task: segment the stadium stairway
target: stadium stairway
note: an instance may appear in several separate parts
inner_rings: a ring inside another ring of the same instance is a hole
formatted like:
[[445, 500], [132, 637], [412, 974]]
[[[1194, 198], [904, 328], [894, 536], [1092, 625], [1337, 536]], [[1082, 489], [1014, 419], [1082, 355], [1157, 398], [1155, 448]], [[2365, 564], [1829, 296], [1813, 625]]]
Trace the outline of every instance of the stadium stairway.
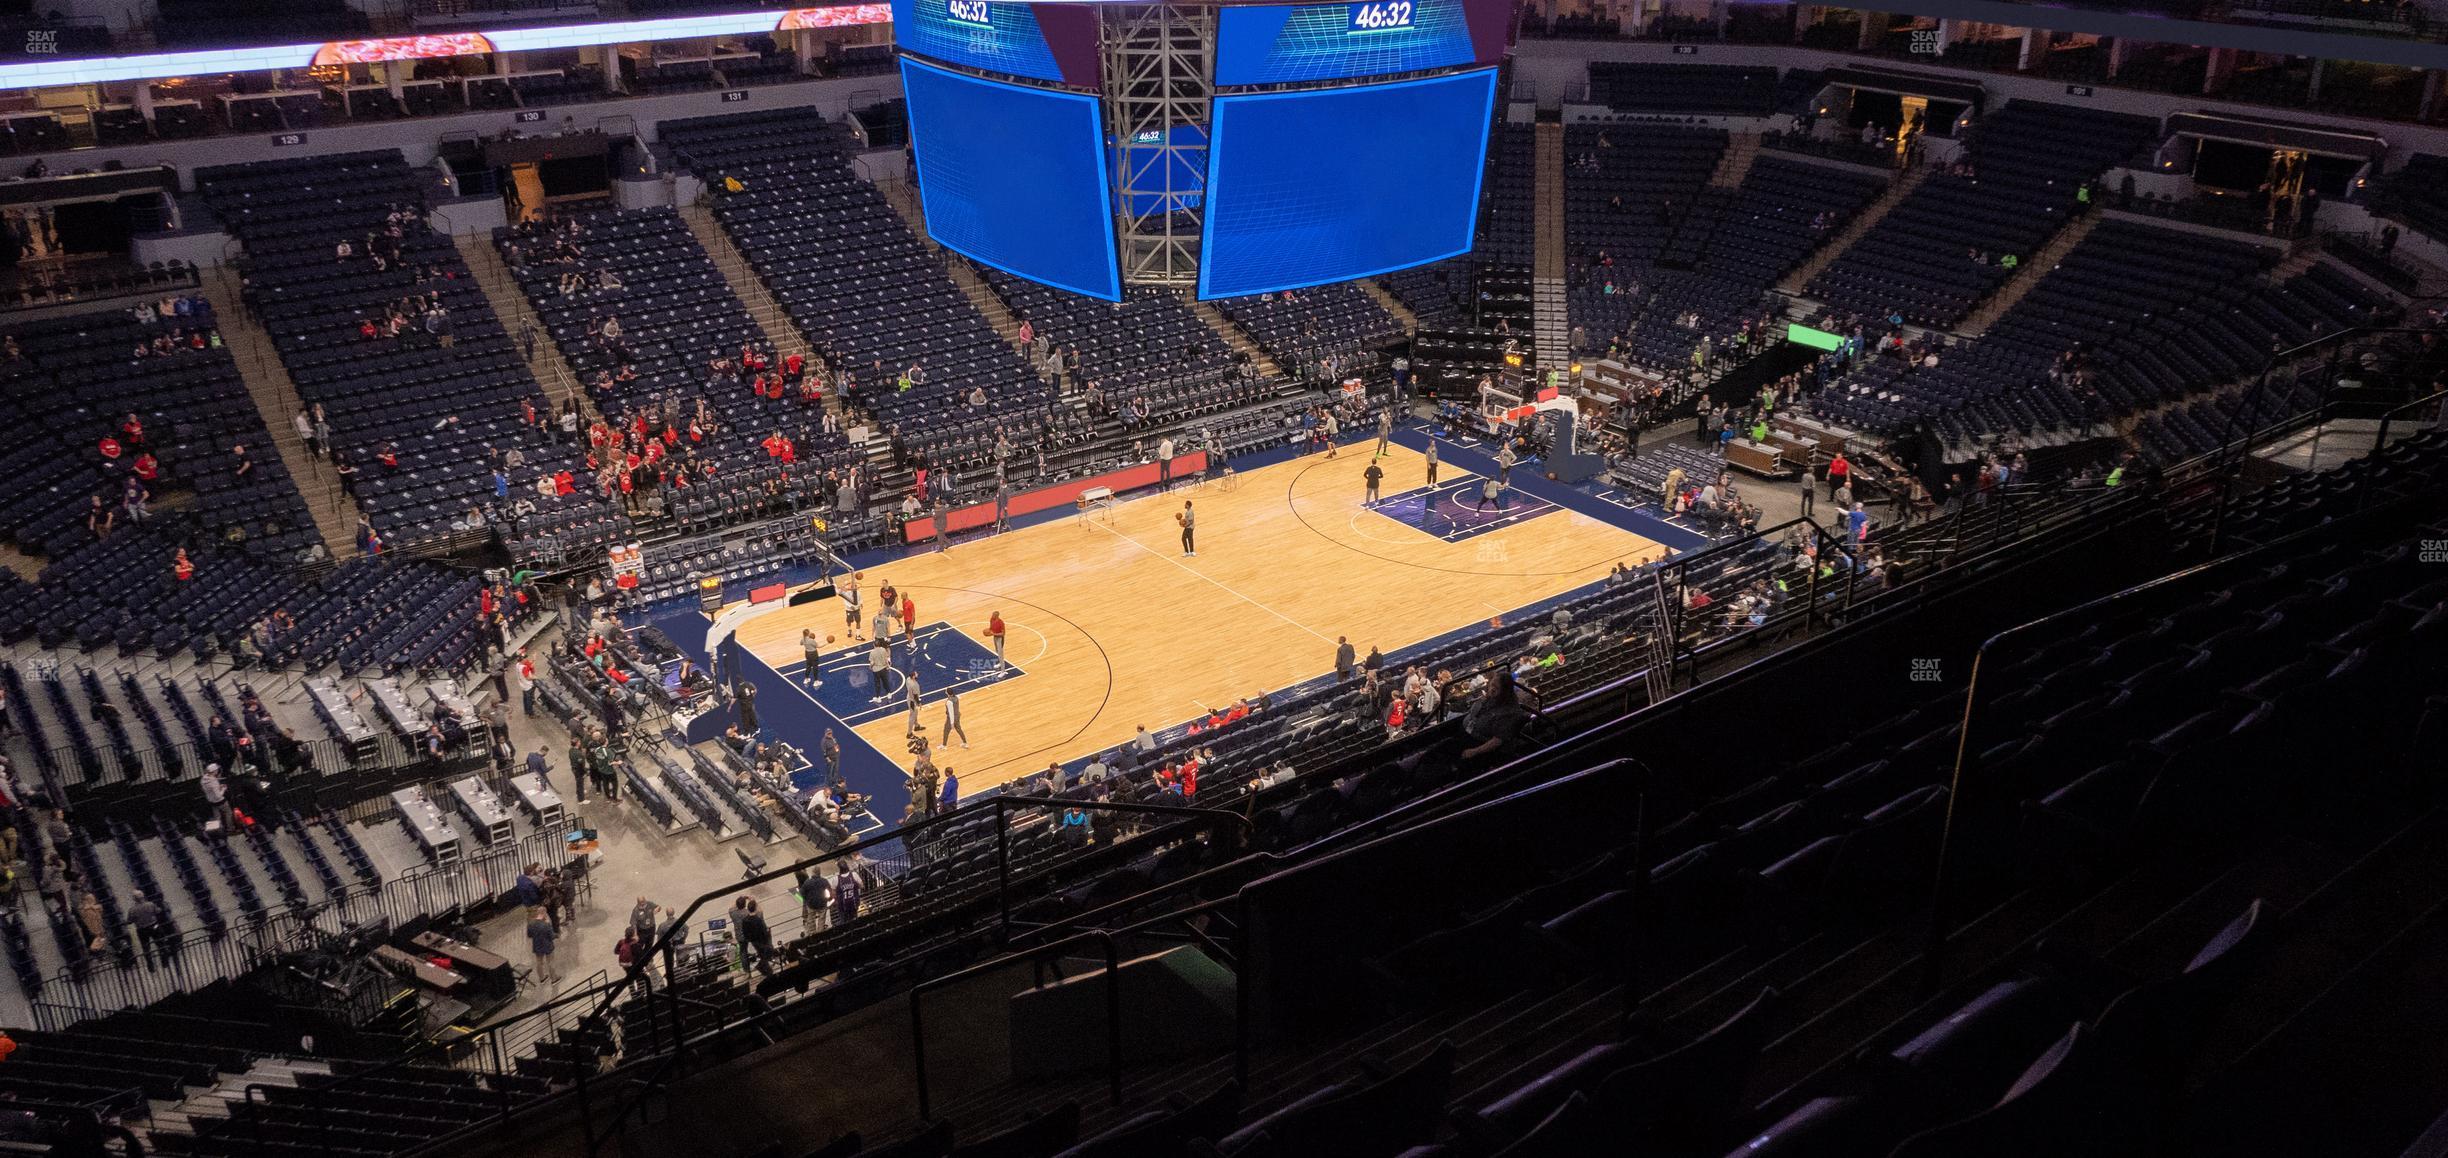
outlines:
[[1418, 333], [1419, 323], [1417, 315], [1397, 298], [1377, 279], [1365, 279], [1355, 284], [1399, 323], [1404, 334], [1411, 335]]
[[[2287, 256], [2262, 274], [2265, 283], [2272, 286], [2281, 286], [2291, 279], [2321, 263], [2323, 254], [2320, 245], [2299, 242], [2292, 245]], [[2396, 291], [2342, 264], [2331, 263], [2337, 271], [2373, 288], [2378, 293], [2395, 295]]]
[[823, 366], [824, 359], [750, 268], [746, 260], [704, 203], [681, 207], [678, 214], [761, 330], [768, 345], [783, 359], [796, 352], [810, 362]]
[[358, 553], [353, 525], [354, 506], [341, 488], [338, 474], [307, 449], [294, 427], [294, 415], [305, 405], [277, 354], [270, 335], [241, 300], [236, 268], [224, 264], [203, 277], [200, 288], [212, 306], [227, 349], [273, 441], [287, 474], [300, 492], [324, 546], [334, 559], [350, 559]]
[[2055, 236], [2037, 253], [2022, 259], [2018, 268], [1997, 291], [1981, 304], [1956, 332], [1967, 338], [1980, 337], [2039, 284], [2048, 272], [2052, 270], [2106, 219], [2104, 213], [2093, 212], [2082, 215]]
[[1731, 190], [1740, 188], [1760, 153], [1760, 134], [1756, 132], [1737, 132], [1730, 135], [1728, 144], [1708, 182], [1710, 187]]
[[1885, 191], [1857, 214], [1847, 226], [1824, 244], [1806, 261], [1779, 281], [1776, 288], [1786, 294], [1799, 295], [1814, 277], [1831, 264], [1857, 240], [1872, 229], [1921, 184], [1932, 170], [1925, 166], [1905, 171], [1893, 180]]
[[1540, 121], [1535, 130], [1535, 237], [1533, 305], [1536, 350], [1543, 366], [1561, 367], [1567, 360], [1567, 334], [1571, 324], [1566, 302], [1565, 281], [1568, 265], [1564, 126], [1559, 122]]
[[1284, 371], [1274, 358], [1246, 331], [1223, 314], [1212, 302], [1185, 297], [1185, 301], [1192, 313], [1223, 338], [1231, 350], [1247, 357], [1266, 377], [1278, 379], [1284, 377]]
[[565, 360], [546, 325], [531, 307], [495, 247], [475, 237], [470, 244], [457, 246], [485, 297], [516, 346], [526, 347], [525, 334], [534, 334], [533, 352], [522, 352], [531, 372], [557, 405], [564, 399], [577, 398], [586, 421], [593, 422], [602, 419], [590, 392], [581, 388], [577, 373]]

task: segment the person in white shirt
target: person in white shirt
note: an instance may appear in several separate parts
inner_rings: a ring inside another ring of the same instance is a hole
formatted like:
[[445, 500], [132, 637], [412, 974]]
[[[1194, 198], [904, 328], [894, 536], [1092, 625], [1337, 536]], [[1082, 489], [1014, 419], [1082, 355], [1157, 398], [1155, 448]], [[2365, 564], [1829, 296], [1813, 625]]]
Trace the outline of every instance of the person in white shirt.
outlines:
[[233, 828], [234, 817], [227, 799], [227, 787], [221, 776], [221, 766], [216, 763], [207, 766], [199, 781], [201, 790], [208, 807], [220, 825], [222, 834], [225, 838]]
[[1169, 436], [1160, 440], [1156, 450], [1156, 460], [1160, 489], [1169, 489], [1172, 472], [1172, 463], [1175, 453], [1175, 445]]

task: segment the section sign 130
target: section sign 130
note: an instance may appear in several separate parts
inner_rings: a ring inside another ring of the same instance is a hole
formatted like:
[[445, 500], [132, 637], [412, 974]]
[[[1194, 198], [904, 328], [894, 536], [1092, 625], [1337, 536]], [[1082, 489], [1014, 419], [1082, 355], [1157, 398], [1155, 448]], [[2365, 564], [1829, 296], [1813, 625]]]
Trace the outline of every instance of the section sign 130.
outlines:
[[1409, 0], [1377, 0], [1377, 2], [1348, 5], [1348, 30], [1352, 32], [1365, 32], [1408, 28], [1413, 26], [1414, 4]]

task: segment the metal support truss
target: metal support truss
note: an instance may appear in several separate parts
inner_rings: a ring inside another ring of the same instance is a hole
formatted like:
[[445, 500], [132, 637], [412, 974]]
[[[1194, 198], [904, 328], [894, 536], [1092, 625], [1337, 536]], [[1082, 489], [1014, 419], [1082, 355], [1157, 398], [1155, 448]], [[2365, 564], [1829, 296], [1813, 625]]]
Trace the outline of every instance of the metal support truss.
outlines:
[[1215, 7], [1175, 4], [1103, 6], [1101, 18], [1105, 107], [1109, 137], [1119, 149], [1114, 181], [1120, 263], [1124, 284], [1195, 288], [1198, 267], [1217, 16]]

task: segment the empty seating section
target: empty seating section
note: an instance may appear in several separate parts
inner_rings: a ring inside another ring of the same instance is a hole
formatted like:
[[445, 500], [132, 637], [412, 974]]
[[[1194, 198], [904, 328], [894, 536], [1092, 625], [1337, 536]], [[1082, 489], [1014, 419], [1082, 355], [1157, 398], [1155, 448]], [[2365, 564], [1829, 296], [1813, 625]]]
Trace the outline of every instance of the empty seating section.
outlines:
[[[1735, 191], [1703, 186], [1689, 193], [1655, 263], [1606, 255], [1609, 264], [1575, 268], [1567, 290], [1568, 313], [1592, 350], [1611, 348], [1631, 363], [1661, 370], [1687, 365], [1694, 347], [1704, 336], [1719, 347], [1762, 316], [1765, 291], [1869, 202], [1885, 184], [1877, 175], [1762, 155]], [[1646, 211], [1627, 197], [1619, 211], [1609, 201], [1604, 215], [1613, 218]]]
[[[497, 231], [496, 238], [516, 279], [567, 361], [614, 429], [640, 443], [657, 440], [667, 425], [678, 431], [661, 463], [674, 469], [632, 472], [638, 481], [660, 476], [672, 500], [713, 501], [736, 519], [780, 511], [805, 488], [815, 498], [826, 469], [846, 467], [857, 457], [840, 431], [825, 429], [821, 401], [806, 398], [796, 378], [763, 392], [754, 386], [760, 378], [784, 379], [788, 366], [776, 352], [764, 349], [764, 335], [675, 210], [661, 209], [587, 212], [562, 219], [551, 230]], [[716, 360], [738, 361], [753, 346], [771, 367], [766, 373], [710, 371]], [[778, 431], [793, 443], [789, 463], [763, 443]], [[621, 327], [616, 341], [599, 336], [608, 322]], [[696, 417], [701, 399], [712, 419], [711, 430]], [[597, 468], [617, 451], [596, 447]]]
[[[1448, 329], [1462, 324], [1470, 314], [1471, 262], [1466, 259], [1456, 259], [1384, 275], [1379, 280], [1388, 292], [1417, 318], [1422, 329]], [[1483, 233], [1482, 246], [1488, 245]]]
[[[876, 416], [907, 457], [959, 467], [983, 461], [989, 444], [976, 440], [982, 426], [1035, 422], [1057, 405], [1052, 387], [1029, 374], [1026, 362], [1007, 346], [875, 188], [849, 168], [846, 131], [806, 110], [794, 110], [663, 122], [660, 136], [684, 165], [717, 190], [726, 175], [744, 183], [741, 193], [715, 193], [715, 215], [770, 291], [831, 367], [856, 379], [846, 398], [861, 411]], [[985, 391], [984, 410], [969, 408], [972, 390]], [[896, 384], [905, 373], [912, 381], [906, 390]]]
[[[348, 489], [388, 547], [448, 538], [454, 522], [485, 506], [523, 542], [552, 532], [565, 550], [598, 547], [622, 536], [626, 521], [591, 487], [547, 498], [533, 486], [538, 476], [582, 468], [571, 448], [552, 442], [544, 426], [527, 424], [524, 405], [548, 414], [551, 404], [526, 369], [451, 241], [425, 224], [420, 179], [397, 152], [381, 151], [202, 169], [196, 176], [203, 194], [246, 244], [244, 296], [270, 333], [304, 404], [325, 407], [339, 455], [352, 470]], [[514, 447], [525, 461], [513, 468], [505, 459]], [[495, 486], [493, 467], [502, 466], [507, 486]]]
[[[1058, 470], [1057, 457], [1068, 466], [1084, 447], [1093, 460], [1103, 461], [1090, 434], [1135, 433], [1195, 419], [1210, 430], [1262, 417], [1256, 412], [1227, 421], [1215, 416], [1273, 398], [1276, 388], [1227, 355], [1224, 340], [1187, 308], [1175, 293], [1153, 288], [1129, 288], [1120, 303], [1108, 303], [1058, 291], [992, 270], [984, 270], [986, 282], [1016, 320], [1026, 322], [1035, 349], [1023, 351], [1039, 377], [1059, 385], [1078, 406], [1055, 408], [1058, 421], [1044, 434], [1049, 473]], [[1009, 433], [1013, 444], [1010, 468], [1022, 467], [1041, 445], [1035, 430], [978, 430], [990, 446], [997, 434]], [[955, 443], [954, 460], [974, 460], [976, 451]], [[1240, 448], [1229, 430], [1216, 430], [1228, 450]], [[1070, 370], [1073, 353], [1079, 369]]]
[[[176, 1013], [128, 1010], [57, 1031], [10, 1028], [18, 1049], [0, 1087], [0, 1095], [36, 1108], [22, 1119], [50, 1126], [54, 1110], [91, 1104], [140, 1121], [148, 1116], [147, 1099], [189, 1111], [175, 1117], [153, 1116], [145, 1135], [155, 1153], [200, 1156], [305, 1156], [335, 1153], [390, 1153], [484, 1121], [509, 1105], [539, 1097], [551, 1088], [546, 1078], [519, 1074], [482, 1075], [435, 1064], [377, 1063], [303, 1049], [272, 1024]], [[185, 1005], [220, 1013], [240, 1004], [241, 997], [216, 991]], [[569, 1031], [555, 1041], [592, 1043], [583, 1031]]]
[[723, 80], [730, 85], [746, 85], [778, 83], [795, 79], [798, 74], [798, 58], [789, 52], [768, 52], [761, 55], [724, 57], [715, 62]]
[[565, 105], [606, 99], [619, 94], [606, 91], [601, 69], [589, 66], [550, 72], [527, 73], [511, 76], [509, 83], [520, 104], [530, 107]]
[[2384, 302], [2357, 282], [2319, 263], [2277, 285], [2265, 276], [2278, 252], [2249, 242], [2110, 219], [2098, 226], [1980, 338], [1938, 351], [1936, 368], [1882, 356], [1812, 399], [1813, 410], [1854, 428], [1891, 433], [1923, 418], [1934, 418], [1944, 439], [1961, 444], [1988, 433], [2075, 432], [2239, 380], [2260, 371], [2270, 352], [2368, 322]]
[[1478, 245], [1474, 255], [1486, 261], [1527, 266], [1533, 261], [1536, 241], [1536, 126], [1505, 121], [1498, 124], [1491, 134], [1491, 150]]
[[1595, 61], [1589, 67], [1589, 100], [1620, 112], [1681, 113], [1735, 117], [1764, 117], [1776, 112], [1780, 88], [1777, 68], [1769, 67], [1740, 67]]
[[1216, 308], [1258, 342], [1287, 374], [1305, 378], [1352, 372], [1373, 361], [1376, 351], [1402, 335], [1398, 321], [1357, 285], [1347, 282], [1278, 293], [1220, 300]]
[[701, 59], [684, 61], [663, 61], [648, 67], [638, 68], [627, 79], [634, 92], [653, 93], [700, 90], [716, 87], [718, 78], [712, 61]]
[[313, 524], [222, 342], [205, 299], [183, 293], [144, 305], [142, 312], [110, 310], [29, 323], [4, 332], [16, 355], [0, 367], [1, 410], [19, 430], [47, 432], [51, 438], [26, 440], [9, 453], [0, 498], [11, 537], [31, 551], [58, 559], [97, 537], [88, 517], [96, 497], [118, 527], [136, 522], [126, 501], [147, 494], [160, 501], [176, 488], [196, 495], [186, 514], [205, 533], [261, 558], [289, 562], [320, 545]]
[[1569, 124], [1565, 130], [1565, 226], [1568, 261], [1576, 268], [1594, 267], [1602, 257], [1618, 263], [1656, 260], [1665, 249], [1676, 223], [1706, 184], [1729, 140], [1725, 131], [1638, 123], [1590, 124]]
[[1151, 390], [1212, 385], [1235, 375], [1221, 339], [1171, 293], [1141, 288], [1130, 289], [1119, 304], [1107, 303], [1054, 289], [993, 270], [985, 270], [986, 280], [1016, 320], [1028, 322], [1035, 335], [1045, 335], [1054, 351], [1078, 351], [1080, 386], [1093, 381], [1107, 395], [1128, 397]]
[[1986, 116], [1975, 127], [1968, 151], [1969, 174], [1936, 170], [1812, 281], [1806, 291], [1835, 307], [1884, 316], [1892, 309], [1914, 324], [1946, 328], [1960, 319], [2010, 275], [1998, 258], [2031, 259], [2077, 210], [2077, 189], [2148, 143], [2156, 123], [2144, 118], [2017, 100]]
[[1666, 257], [1688, 260], [1713, 275], [1766, 288], [1799, 264], [1819, 245], [1839, 231], [1883, 190], [1887, 180], [1881, 175], [1765, 155], [1756, 158], [1741, 185], [1729, 199], [1707, 190], [1678, 224]]

